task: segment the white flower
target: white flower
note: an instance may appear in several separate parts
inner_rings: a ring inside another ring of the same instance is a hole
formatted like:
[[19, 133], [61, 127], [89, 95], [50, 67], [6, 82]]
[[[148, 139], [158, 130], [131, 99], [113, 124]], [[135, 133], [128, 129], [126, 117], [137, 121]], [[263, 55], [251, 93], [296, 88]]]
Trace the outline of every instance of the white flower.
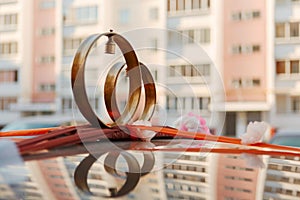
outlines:
[[256, 122], [251, 122], [248, 124], [246, 133], [241, 136], [241, 143], [244, 144], [253, 144], [261, 141], [263, 136], [266, 131], [268, 127], [268, 124], [265, 122], [260, 122], [254, 121]]
[[[138, 136], [141, 140], [149, 142], [156, 134], [156, 132], [148, 130], [143, 130], [137, 129], [137, 138]], [[138, 120], [134, 122], [133, 121], [132, 125], [136, 125], [151, 126], [151, 122], [149, 121], [142, 120]]]

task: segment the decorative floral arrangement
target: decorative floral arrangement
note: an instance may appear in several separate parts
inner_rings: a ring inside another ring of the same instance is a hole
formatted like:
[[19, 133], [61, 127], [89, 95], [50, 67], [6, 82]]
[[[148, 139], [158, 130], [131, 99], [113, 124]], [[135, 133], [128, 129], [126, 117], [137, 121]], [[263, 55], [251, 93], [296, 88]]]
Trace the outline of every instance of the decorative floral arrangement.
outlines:
[[[174, 126], [177, 129], [181, 131], [195, 132], [200, 133], [210, 134], [209, 128], [208, 127], [204, 118], [203, 118], [199, 115], [189, 112], [189, 113], [180, 117], [175, 121]], [[149, 142], [156, 134], [156, 132], [149, 130], [143, 130], [137, 129], [136, 136], [142, 140], [142, 141], [146, 141]], [[138, 125], [151, 127], [152, 125], [150, 121], [140, 120], [136, 121], [131, 125]], [[156, 121], [158, 120], [157, 118]]]
[[210, 134], [210, 131], [206, 123], [205, 119], [201, 117], [201, 116], [191, 112], [189, 112], [189, 113], [180, 117], [175, 121], [174, 126], [179, 130], [191, 132], [196, 132], [201, 133]]
[[267, 130], [269, 125], [265, 122], [260, 122], [254, 121], [256, 122], [250, 122], [247, 127], [246, 132], [246, 133], [241, 136], [241, 143], [244, 144], [252, 144], [256, 143], [261, 142], [264, 135]]

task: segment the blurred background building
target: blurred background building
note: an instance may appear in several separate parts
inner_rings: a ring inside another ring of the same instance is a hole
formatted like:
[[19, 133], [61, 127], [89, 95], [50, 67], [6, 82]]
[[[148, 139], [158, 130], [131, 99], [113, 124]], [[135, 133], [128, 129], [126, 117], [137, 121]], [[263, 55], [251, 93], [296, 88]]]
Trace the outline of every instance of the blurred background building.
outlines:
[[[73, 0], [29, 0], [25, 2], [18, 0], [0, 0], [0, 125], [2, 126], [21, 117], [32, 115], [72, 115], [73, 102], [70, 80], [71, 63], [75, 52], [82, 40], [94, 33], [106, 32], [111, 29], [122, 34], [136, 47], [139, 59], [149, 67], [158, 84], [158, 104], [165, 110], [169, 123], [184, 113], [191, 111], [197, 112], [207, 119], [211, 129], [234, 137], [243, 133], [249, 121], [264, 120], [268, 122], [275, 128], [296, 128], [300, 110], [299, 67], [299, 44], [300, 2], [296, 0], [277, 0], [263, 1], [229, 0], [225, 2], [216, 0], [149, 0], [119, 1], [89, 0], [85, 1]], [[91, 55], [86, 72], [88, 93], [92, 106], [101, 113], [102, 95], [99, 79], [107, 69], [99, 66], [109, 66], [111, 58], [98, 57], [104, 52], [99, 50], [105, 41], [101, 40]], [[222, 80], [225, 98], [213, 99], [223, 92], [216, 84], [218, 80]], [[121, 104], [124, 104], [127, 95], [120, 93]], [[223, 129], [221, 117], [227, 113]], [[133, 31], [139, 28], [144, 28], [138, 32]], [[127, 85], [121, 84], [121, 88]]]
[[265, 176], [265, 182], [264, 186], [263, 199], [299, 199], [300, 195], [299, 187], [300, 183], [300, 179], [299, 172], [300, 171], [299, 164], [299, 157], [275, 156], [273, 156], [268, 159], [268, 163]]
[[[193, 199], [197, 200], [214, 199], [263, 199], [267, 200], [280, 199], [299, 199], [300, 195], [299, 157], [295, 156], [288, 157], [284, 156], [261, 156], [265, 166], [261, 167], [256, 166], [249, 157], [237, 155], [206, 153], [173, 152], [155, 153], [155, 154], [155, 167], [151, 173], [141, 177], [137, 186], [129, 193], [119, 198], [122, 199], [153, 199], [157, 200], [172, 199]], [[74, 183], [74, 170], [87, 155], [82, 154], [78, 155], [33, 161], [27, 162], [23, 176], [26, 176], [25, 181], [19, 184], [6, 184], [0, 183], [0, 199], [21, 199], [19, 198], [32, 199], [100, 199], [110, 194], [113, 189], [119, 189], [124, 183], [124, 178], [117, 177], [106, 172], [103, 163], [103, 157], [93, 164], [88, 173], [87, 181], [89, 188], [92, 193], [86, 193], [78, 189]], [[118, 159], [118, 173], [122, 174], [121, 166], [125, 160]], [[135, 151], [135, 155], [140, 154]]]

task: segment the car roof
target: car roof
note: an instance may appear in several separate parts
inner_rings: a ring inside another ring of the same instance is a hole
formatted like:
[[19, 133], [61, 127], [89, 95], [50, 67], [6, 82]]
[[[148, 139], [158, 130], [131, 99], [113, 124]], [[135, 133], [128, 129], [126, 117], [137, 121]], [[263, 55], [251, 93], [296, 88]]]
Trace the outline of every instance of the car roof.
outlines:
[[49, 116], [45, 115], [46, 116], [36, 116], [26, 117], [15, 120], [12, 122], [3, 127], [2, 131], [18, 130], [25, 129], [30, 129], [48, 127], [53, 127], [62, 125], [67, 123], [71, 123], [75, 120], [70, 116], [50, 115]]
[[278, 136], [276, 137], [283, 136], [295, 136], [299, 135], [300, 137], [300, 130], [280, 130], [276, 132], [274, 136], [274, 137]]

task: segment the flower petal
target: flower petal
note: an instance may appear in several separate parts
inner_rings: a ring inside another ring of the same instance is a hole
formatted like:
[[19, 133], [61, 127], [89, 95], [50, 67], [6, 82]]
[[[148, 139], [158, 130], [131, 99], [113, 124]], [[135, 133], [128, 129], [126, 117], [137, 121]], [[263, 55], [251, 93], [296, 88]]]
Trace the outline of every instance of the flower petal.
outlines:
[[254, 121], [256, 122], [250, 122], [247, 127], [247, 132], [240, 137], [241, 139], [241, 143], [244, 144], [251, 144], [256, 143], [261, 141], [263, 136], [267, 130], [269, 125], [265, 122], [260, 122]]
[[[142, 130], [142, 132], [139, 128], [137, 131], [137, 138], [138, 136], [141, 140], [149, 142], [156, 134], [156, 132], [148, 130]], [[136, 125], [151, 126], [151, 122], [149, 121], [142, 120], [138, 120], [134, 122], [133, 121], [132, 125]]]

